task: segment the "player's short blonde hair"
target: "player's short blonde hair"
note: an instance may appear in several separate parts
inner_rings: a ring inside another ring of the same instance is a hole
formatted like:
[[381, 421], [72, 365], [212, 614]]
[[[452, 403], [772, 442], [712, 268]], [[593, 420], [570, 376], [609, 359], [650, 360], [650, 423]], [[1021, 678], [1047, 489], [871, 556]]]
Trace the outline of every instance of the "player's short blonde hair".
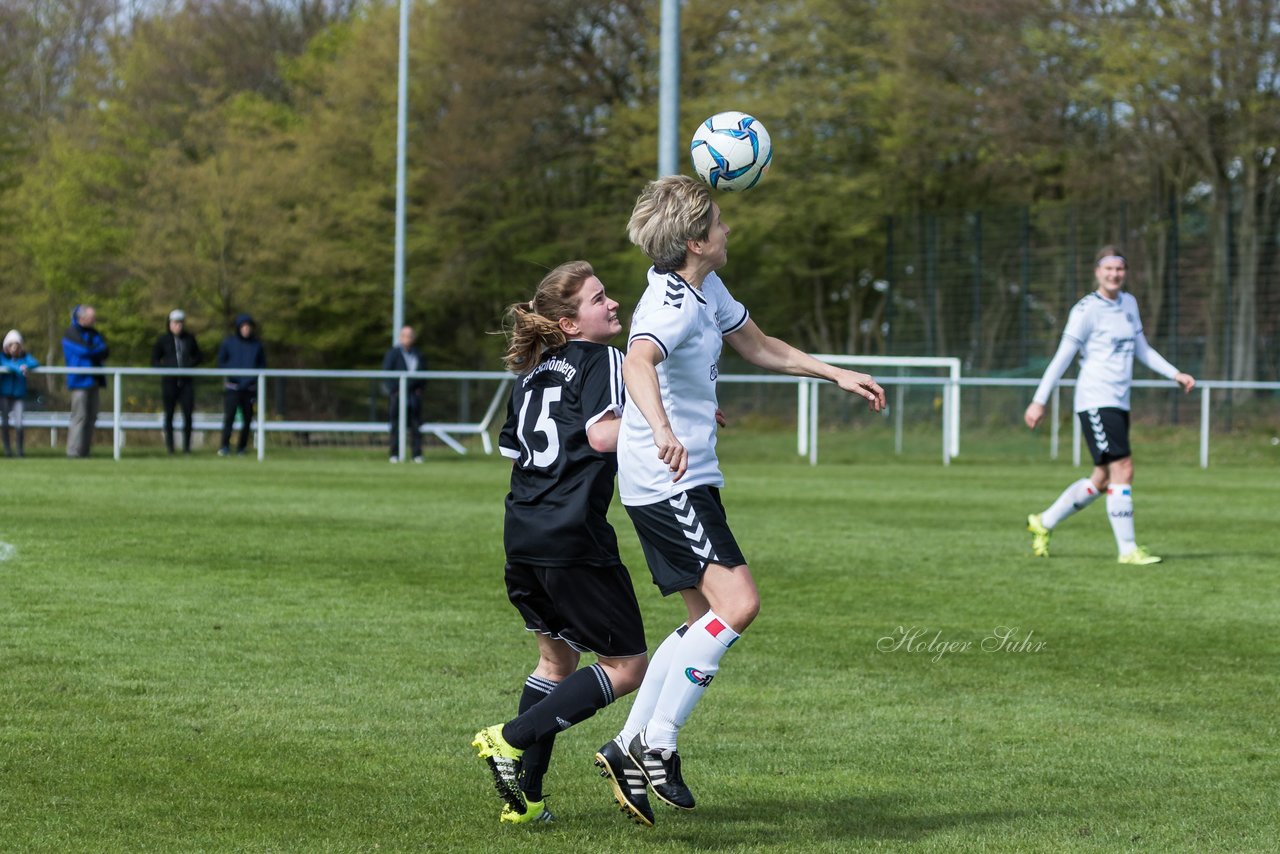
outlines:
[[649, 257], [657, 269], [666, 271], [679, 269], [686, 261], [688, 240], [704, 240], [708, 237], [713, 219], [713, 205], [709, 189], [695, 178], [677, 175], [665, 177], [649, 183], [638, 197], [628, 224], [628, 238]]

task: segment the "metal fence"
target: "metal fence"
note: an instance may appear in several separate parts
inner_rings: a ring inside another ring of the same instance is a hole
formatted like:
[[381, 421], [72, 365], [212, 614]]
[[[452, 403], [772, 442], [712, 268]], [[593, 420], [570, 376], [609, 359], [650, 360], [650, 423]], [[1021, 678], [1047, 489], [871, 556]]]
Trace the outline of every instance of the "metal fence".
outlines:
[[[1237, 217], [1216, 224], [1206, 201], [1168, 199], [1082, 207], [1059, 204], [997, 210], [893, 216], [884, 221], [882, 282], [884, 322], [880, 353], [959, 357], [967, 375], [1027, 376], [1040, 373], [1054, 351], [1071, 305], [1094, 288], [1093, 255], [1102, 244], [1122, 245], [1128, 260], [1130, 286], [1140, 302], [1146, 335], [1169, 360], [1192, 373], [1239, 379], [1280, 380], [1280, 234], [1258, 234], [1256, 270], [1247, 270], [1238, 246]], [[1246, 273], [1255, 274], [1256, 290], [1251, 295], [1245, 287]], [[1252, 336], [1256, 346], [1241, 349], [1246, 336]]]
[[[279, 378], [390, 382], [399, 384], [399, 448], [406, 447], [407, 415], [405, 406], [407, 382], [412, 379], [493, 387], [480, 417], [470, 418], [470, 394], [450, 396], [457, 417], [423, 422], [421, 432], [435, 436], [459, 454], [467, 451], [457, 437], [476, 436], [486, 454], [492, 453], [492, 435], [513, 377], [509, 373], [434, 371], [415, 372], [290, 370], [277, 369], [240, 373], [257, 375], [257, 417], [252, 424], [258, 460], [265, 459], [268, 433], [342, 433], [387, 434], [390, 426], [388, 420], [305, 419], [267, 416], [269, 379]], [[945, 375], [896, 375], [876, 370], [876, 380], [888, 390], [890, 405], [884, 416], [892, 421], [895, 453], [902, 453], [906, 422], [905, 395], [912, 389], [930, 389], [937, 403], [936, 420], [941, 463], [948, 465], [961, 451], [961, 424], [968, 419], [972, 429], [982, 429], [980, 420], [963, 418], [965, 400], [986, 388], [1025, 389], [1027, 401], [1039, 378], [962, 377], [958, 360], [938, 357], [852, 357], [818, 353], [818, 358], [837, 364], [904, 369], [934, 368]], [[226, 369], [84, 368], [49, 367], [37, 369], [37, 374], [93, 374], [107, 377], [110, 391], [110, 414], [100, 413], [97, 427], [111, 430], [113, 457], [120, 460], [128, 431], [161, 431], [161, 417], [154, 411], [125, 411], [124, 404], [129, 396], [126, 381], [169, 376], [225, 377]], [[794, 387], [796, 452], [816, 465], [819, 460], [819, 437], [823, 414], [820, 402], [830, 385], [818, 380], [775, 375], [721, 374], [718, 382], [731, 386]], [[1245, 390], [1280, 397], [1280, 382], [1201, 381], [1193, 394], [1199, 396], [1199, 464], [1209, 467], [1214, 404], [1227, 392]], [[1050, 459], [1060, 457], [1061, 391], [1074, 386], [1074, 380], [1065, 379], [1054, 389], [1048, 419]], [[66, 412], [33, 411], [26, 418], [26, 426], [66, 429], [70, 420]], [[1134, 380], [1134, 389], [1177, 389], [1176, 384], [1163, 380]], [[1079, 466], [1082, 445], [1078, 421], [1073, 418], [1072, 463]], [[220, 429], [222, 420], [204, 419], [194, 425], [201, 430]]]

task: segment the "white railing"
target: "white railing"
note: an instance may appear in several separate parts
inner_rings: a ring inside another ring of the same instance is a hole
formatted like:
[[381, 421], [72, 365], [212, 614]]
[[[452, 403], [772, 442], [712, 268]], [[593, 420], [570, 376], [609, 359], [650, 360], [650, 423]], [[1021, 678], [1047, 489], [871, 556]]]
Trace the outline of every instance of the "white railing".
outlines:
[[[266, 409], [266, 379], [274, 377], [393, 380], [399, 382], [399, 448], [407, 448], [407, 383], [413, 379], [498, 381], [497, 388], [480, 420], [424, 423], [420, 431], [434, 435], [459, 454], [467, 451], [454, 435], [478, 435], [486, 454], [492, 454], [491, 430], [514, 377], [507, 372], [443, 371], [399, 372], [277, 369], [240, 371], [233, 369], [176, 369], [125, 367], [84, 368], [42, 367], [32, 373], [102, 375], [111, 378], [112, 416], [99, 415], [98, 426], [113, 430], [113, 458], [120, 459], [126, 430], [160, 430], [161, 422], [155, 414], [122, 413], [124, 378], [134, 377], [192, 376], [196, 377], [257, 376], [258, 384], [257, 418], [253, 421], [258, 459], [264, 459], [267, 432], [387, 432], [387, 422], [271, 421], [260, 416]], [[895, 452], [902, 452], [904, 395], [909, 386], [932, 386], [942, 388], [941, 441], [942, 461], [945, 466], [960, 452], [960, 388], [965, 387], [1005, 387], [1034, 389], [1040, 380], [1031, 378], [965, 378], [960, 375], [959, 359], [939, 357], [859, 357], [819, 354], [815, 357], [839, 365], [946, 368], [948, 376], [876, 376], [877, 382], [894, 391], [893, 401], [883, 415], [894, 418]], [[824, 381], [769, 374], [720, 374], [719, 382], [735, 384], [794, 384], [797, 388], [797, 453], [816, 465], [818, 458], [819, 391]], [[1198, 380], [1195, 391], [1201, 395], [1199, 458], [1201, 468], [1209, 467], [1212, 391], [1231, 389], [1280, 392], [1280, 382], [1251, 382]], [[1064, 379], [1055, 388], [1049, 404], [1050, 459], [1059, 457], [1061, 390], [1075, 386], [1075, 380]], [[24, 422], [29, 426], [66, 429], [69, 419], [66, 414], [29, 411]], [[1082, 441], [1078, 418], [1073, 420], [1073, 465], [1080, 466]], [[1177, 388], [1176, 384], [1167, 380], [1133, 380], [1134, 388]], [[213, 422], [201, 422], [200, 429], [213, 429]], [[1022, 409], [1010, 415], [1020, 424]]]
[[[417, 372], [280, 369], [246, 370], [230, 368], [216, 369], [193, 369], [118, 367], [89, 368], [41, 367], [32, 373], [53, 374], [99, 375], [110, 377], [112, 412], [109, 421], [99, 414], [97, 427], [113, 429], [113, 458], [120, 459], [126, 430], [162, 430], [159, 420], [141, 418], [132, 414], [126, 417], [122, 410], [124, 378], [179, 376], [224, 378], [229, 375], [241, 377], [254, 376], [257, 380], [257, 416], [252, 423], [258, 460], [265, 459], [267, 432], [387, 432], [387, 422], [272, 421], [262, 416], [266, 411], [266, 379], [277, 377], [320, 379], [357, 379], [394, 380], [399, 382], [398, 413], [399, 447], [403, 452], [407, 447], [407, 385], [410, 380], [498, 380], [498, 387], [480, 420], [473, 422], [431, 422], [421, 424], [421, 432], [433, 434], [457, 453], [466, 454], [466, 448], [454, 438], [454, 434], [479, 436], [486, 454], [492, 453], [490, 429], [513, 377], [505, 372], [421, 371]], [[69, 422], [68, 416], [30, 412], [24, 419], [26, 426], [66, 428]], [[402, 452], [400, 459], [405, 460], [408, 455]]]

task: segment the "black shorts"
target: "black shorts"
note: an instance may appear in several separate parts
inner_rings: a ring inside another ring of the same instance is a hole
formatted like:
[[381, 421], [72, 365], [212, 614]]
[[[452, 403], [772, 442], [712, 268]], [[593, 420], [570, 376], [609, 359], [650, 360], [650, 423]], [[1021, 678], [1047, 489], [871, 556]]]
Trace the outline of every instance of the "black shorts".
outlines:
[[717, 487], [697, 485], [673, 498], [650, 505], [625, 507], [634, 525], [655, 584], [664, 596], [678, 591], [697, 587], [709, 562], [732, 568], [747, 563], [730, 531]]
[[1083, 434], [1095, 464], [1099, 466], [1132, 456], [1129, 441], [1129, 429], [1130, 415], [1129, 411], [1112, 407], [1106, 407], [1077, 412]]
[[527, 629], [563, 641], [576, 650], [607, 657], [626, 657], [642, 655], [646, 652], [645, 634], [641, 615], [630, 577], [625, 567], [568, 569], [506, 564], [505, 575], [508, 597], [524, 618]]

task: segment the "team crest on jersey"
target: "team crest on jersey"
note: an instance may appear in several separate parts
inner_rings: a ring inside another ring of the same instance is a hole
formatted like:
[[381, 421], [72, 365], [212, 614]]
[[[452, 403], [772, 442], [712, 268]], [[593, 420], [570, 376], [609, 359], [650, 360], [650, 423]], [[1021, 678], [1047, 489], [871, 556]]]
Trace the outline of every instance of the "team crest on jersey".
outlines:
[[710, 372], [709, 376], [711, 381], [716, 381], [718, 377], [718, 364], [714, 363], [710, 367]]
[[714, 678], [714, 674], [708, 675], [693, 667], [690, 667], [685, 669], [685, 675], [692, 683], [705, 688], [709, 685]]

